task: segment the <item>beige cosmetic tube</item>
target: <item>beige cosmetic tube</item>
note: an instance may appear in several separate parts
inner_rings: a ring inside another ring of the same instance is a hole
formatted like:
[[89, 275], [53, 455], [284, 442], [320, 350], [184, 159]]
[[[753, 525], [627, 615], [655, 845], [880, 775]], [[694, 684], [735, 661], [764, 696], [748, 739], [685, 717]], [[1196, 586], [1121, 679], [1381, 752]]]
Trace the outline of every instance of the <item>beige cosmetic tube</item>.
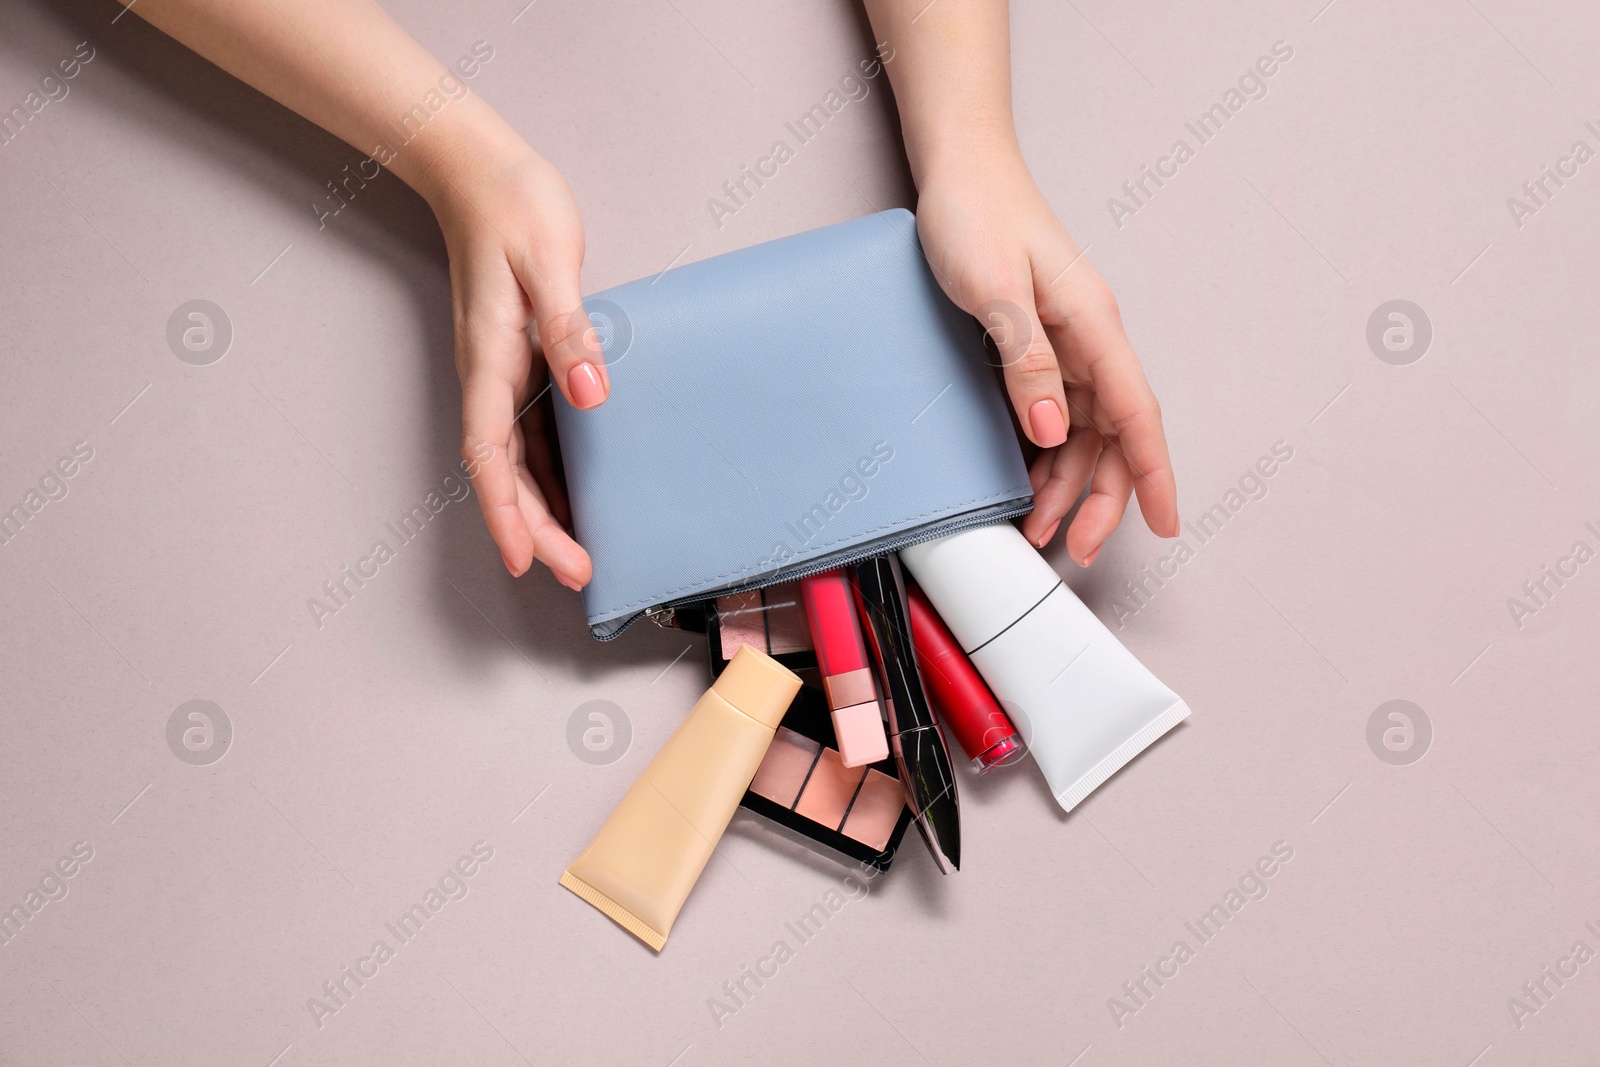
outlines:
[[564, 873], [559, 882], [655, 950], [662, 950], [675, 918], [725, 830], [761, 762], [781, 720], [800, 687], [800, 678], [767, 655], [744, 645], [634, 783], [588, 847]]

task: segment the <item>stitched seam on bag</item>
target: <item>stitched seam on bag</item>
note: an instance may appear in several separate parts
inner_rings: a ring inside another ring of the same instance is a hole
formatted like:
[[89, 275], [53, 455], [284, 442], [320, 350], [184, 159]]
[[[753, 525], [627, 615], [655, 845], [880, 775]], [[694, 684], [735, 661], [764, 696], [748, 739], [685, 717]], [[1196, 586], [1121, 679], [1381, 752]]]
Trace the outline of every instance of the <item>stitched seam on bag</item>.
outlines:
[[[1030, 494], [1033, 488], [1028, 484], [988, 496], [954, 504], [947, 508], [933, 509], [905, 519], [887, 523], [817, 546], [810, 558], [822, 555], [830, 548], [853, 541], [866, 540], [881, 531], [897, 527], [909, 529], [917, 524], [918, 520], [937, 514], [941, 511], [952, 511], [946, 517], [956, 517], [953, 512], [987, 503], [1017, 498], [1019, 494]], [[618, 606], [612, 612], [624, 612], [643, 606], [651, 606], [672, 599], [678, 594], [709, 582], [716, 583], [736, 575], [760, 573], [756, 570], [744, 568], [730, 571], [655, 594]], [[615, 616], [608, 612], [607, 622], [614, 621]]]

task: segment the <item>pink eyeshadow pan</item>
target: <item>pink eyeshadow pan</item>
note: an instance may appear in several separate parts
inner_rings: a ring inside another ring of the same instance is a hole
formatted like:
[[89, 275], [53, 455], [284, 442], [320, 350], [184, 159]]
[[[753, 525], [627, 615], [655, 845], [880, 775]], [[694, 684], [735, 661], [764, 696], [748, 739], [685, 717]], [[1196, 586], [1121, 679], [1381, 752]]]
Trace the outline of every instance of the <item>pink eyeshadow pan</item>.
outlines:
[[796, 813], [830, 828], [837, 829], [844, 821], [863, 777], [862, 770], [845, 768], [840, 753], [836, 750], [829, 748], [823, 750], [799, 801], [794, 808]]
[[816, 763], [821, 745], [785, 727], [779, 727], [759, 768], [750, 785], [752, 791], [786, 808], [793, 808]]
[[760, 590], [717, 597], [723, 661], [731, 660], [740, 646], [750, 645], [762, 652], [767, 652], [766, 628]]
[[880, 772], [869, 768], [841, 829], [842, 833], [872, 848], [880, 850], [886, 846], [900, 818], [905, 802], [903, 789], [899, 781]]

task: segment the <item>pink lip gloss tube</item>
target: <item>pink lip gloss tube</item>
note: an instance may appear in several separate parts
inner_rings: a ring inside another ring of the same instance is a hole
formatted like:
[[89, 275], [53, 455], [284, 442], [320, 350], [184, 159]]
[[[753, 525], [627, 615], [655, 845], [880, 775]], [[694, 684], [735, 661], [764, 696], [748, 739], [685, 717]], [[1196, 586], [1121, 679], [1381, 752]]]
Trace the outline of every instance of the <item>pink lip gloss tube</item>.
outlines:
[[847, 577], [838, 569], [800, 580], [803, 601], [844, 767], [861, 767], [888, 757], [888, 747], [876, 681], [867, 656], [859, 618]]

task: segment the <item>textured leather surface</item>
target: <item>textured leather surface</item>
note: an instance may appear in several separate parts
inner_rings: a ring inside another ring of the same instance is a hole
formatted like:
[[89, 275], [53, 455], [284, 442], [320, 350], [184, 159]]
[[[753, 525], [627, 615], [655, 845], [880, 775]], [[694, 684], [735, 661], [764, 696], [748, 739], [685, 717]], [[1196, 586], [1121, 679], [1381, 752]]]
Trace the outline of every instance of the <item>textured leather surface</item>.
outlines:
[[754, 584], [813, 561], [942, 520], [1030, 497], [1031, 491], [1002, 391], [976, 322], [947, 301], [922, 256], [911, 212], [893, 210], [737, 251], [604, 291], [585, 300], [606, 350], [613, 392], [601, 408], [578, 412], [557, 395], [556, 412], [578, 539], [592, 555], [595, 576], [583, 593], [588, 619], [597, 636], [608, 636], [646, 608], [725, 587]]

